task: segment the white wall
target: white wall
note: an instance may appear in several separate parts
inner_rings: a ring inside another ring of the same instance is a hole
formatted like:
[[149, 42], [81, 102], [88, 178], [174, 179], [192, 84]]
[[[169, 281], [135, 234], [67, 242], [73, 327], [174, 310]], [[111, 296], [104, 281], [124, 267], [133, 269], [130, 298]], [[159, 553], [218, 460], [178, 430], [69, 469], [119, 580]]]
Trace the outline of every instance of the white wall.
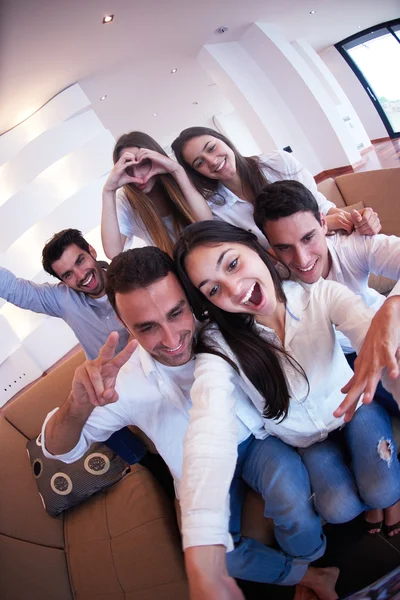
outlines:
[[[43, 271], [41, 263], [41, 252], [46, 241], [56, 232], [69, 227], [80, 229], [94, 245], [102, 259], [99, 229], [101, 210], [101, 192], [106, 177], [112, 166], [112, 151], [115, 141], [111, 133], [107, 131], [91, 107], [87, 97], [77, 84], [60, 94], [29, 119], [0, 138], [0, 191], [0, 265], [7, 268], [17, 276], [37, 282], [58, 282]], [[75, 335], [63, 320], [21, 309], [0, 299], [0, 406], [22, 388], [52, 365], [78, 343]]]
[[388, 137], [388, 133], [367, 93], [352, 70], [334, 46], [330, 46], [318, 54], [322, 59], [330, 70], [346, 94], [359, 117], [370, 139], [371, 140]]

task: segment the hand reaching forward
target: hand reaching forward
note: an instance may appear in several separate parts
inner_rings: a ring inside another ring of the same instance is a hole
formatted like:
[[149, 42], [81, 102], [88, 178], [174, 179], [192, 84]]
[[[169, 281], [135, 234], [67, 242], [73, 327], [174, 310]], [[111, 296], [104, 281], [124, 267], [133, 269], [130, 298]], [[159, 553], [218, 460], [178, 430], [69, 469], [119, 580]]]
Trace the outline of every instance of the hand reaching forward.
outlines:
[[354, 365], [354, 375], [341, 391], [347, 394], [345, 399], [333, 414], [337, 417], [345, 416], [345, 422], [351, 421], [360, 398], [364, 393], [363, 404], [372, 402], [376, 388], [382, 376], [383, 369], [387, 369], [387, 375], [392, 381], [400, 377], [400, 371], [398, 363], [399, 355], [398, 348], [399, 340], [398, 336], [400, 321], [400, 295], [388, 298], [373, 318], [362, 347]]
[[75, 405], [83, 407], [90, 405], [96, 407], [116, 402], [118, 399], [118, 395], [115, 389], [116, 380], [121, 367], [129, 360], [137, 346], [137, 340], [131, 340], [123, 350], [115, 356], [115, 352], [119, 337], [118, 332], [112, 332], [104, 345], [101, 349], [98, 357], [94, 360], [86, 361], [78, 367], [75, 373], [72, 385], [72, 389]]

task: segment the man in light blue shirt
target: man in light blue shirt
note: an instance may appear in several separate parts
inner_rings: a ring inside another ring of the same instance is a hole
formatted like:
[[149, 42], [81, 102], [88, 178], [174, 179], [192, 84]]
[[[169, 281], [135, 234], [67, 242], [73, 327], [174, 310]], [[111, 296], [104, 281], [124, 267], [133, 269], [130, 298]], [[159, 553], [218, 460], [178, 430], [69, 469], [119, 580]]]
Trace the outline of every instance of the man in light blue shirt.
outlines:
[[[97, 262], [95, 249], [86, 241], [78, 229], [66, 229], [55, 234], [44, 247], [42, 253], [42, 263], [45, 271], [59, 280], [58, 284], [38, 284], [17, 277], [7, 269], [0, 267], [0, 297], [21, 308], [63, 319], [71, 328], [81, 344], [88, 359], [95, 359], [111, 332], [116, 330], [119, 334], [118, 351], [122, 350], [128, 342], [129, 333], [117, 316], [108, 299], [105, 291], [107, 263]], [[164, 464], [158, 456], [150, 454], [140, 440], [126, 427], [111, 436], [106, 444], [130, 464], [138, 462], [151, 470], [170, 495], [174, 493], [169, 473]]]

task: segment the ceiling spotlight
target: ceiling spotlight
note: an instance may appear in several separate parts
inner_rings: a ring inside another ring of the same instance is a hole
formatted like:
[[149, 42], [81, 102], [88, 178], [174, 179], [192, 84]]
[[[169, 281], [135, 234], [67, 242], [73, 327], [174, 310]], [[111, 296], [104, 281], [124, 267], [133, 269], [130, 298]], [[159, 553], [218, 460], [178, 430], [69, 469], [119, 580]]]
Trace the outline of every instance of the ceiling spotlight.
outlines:
[[310, 11], [309, 15], [310, 14], [315, 14], [316, 12], [317, 11], [314, 10]]
[[103, 18], [103, 24], [106, 24], [112, 22], [114, 18], [114, 15], [105, 15]]
[[156, 117], [157, 115], [157, 113], [155, 113], [154, 112], [153, 117]]
[[228, 31], [228, 27], [226, 26], [219, 26], [214, 32], [215, 34], [220, 35], [221, 35]]
[[178, 69], [176, 68], [175, 68], [171, 70], [171, 74], [176, 73]]
[[358, 29], [361, 29], [361, 26], [359, 24]]
[[107, 97], [107, 95], [103, 95], [100, 99], [100, 101], [104, 101]]
[[198, 105], [199, 104], [198, 101], [193, 101], [192, 104], [194, 105]]

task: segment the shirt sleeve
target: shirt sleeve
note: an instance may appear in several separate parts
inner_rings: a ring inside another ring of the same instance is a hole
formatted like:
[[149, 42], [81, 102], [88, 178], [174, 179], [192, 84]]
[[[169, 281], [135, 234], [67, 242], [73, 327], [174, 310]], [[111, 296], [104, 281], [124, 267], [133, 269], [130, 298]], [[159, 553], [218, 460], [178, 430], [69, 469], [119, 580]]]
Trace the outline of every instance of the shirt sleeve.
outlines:
[[317, 202], [321, 212], [326, 215], [331, 208], [336, 208], [335, 204], [328, 200], [322, 193], [318, 191], [316, 183], [313, 176], [301, 164], [292, 154], [285, 151], [279, 151], [272, 155], [262, 156], [261, 159], [267, 166], [281, 175], [280, 179], [289, 179], [298, 181], [307, 187], [313, 194]]
[[367, 306], [362, 299], [362, 298], [343, 285], [335, 281], [321, 280], [319, 282], [322, 292], [320, 302], [324, 302], [327, 307], [330, 319], [333, 325], [350, 340], [352, 346], [358, 354], [369, 328], [375, 311]]
[[399, 280], [392, 290], [389, 295], [389, 297], [391, 297], [396, 295], [400, 295], [400, 282]]
[[3, 267], [0, 267], [0, 297], [13, 304], [21, 308], [56, 317], [62, 317], [62, 299], [63, 291], [61, 286], [48, 284], [36, 284], [28, 280], [18, 278], [11, 272]]
[[116, 198], [116, 206], [117, 216], [119, 227], [121, 234], [125, 236], [131, 242], [135, 234], [134, 227], [134, 217], [132, 208], [123, 190], [118, 190]]
[[390, 236], [379, 234], [371, 236], [360, 236], [354, 232], [354, 241], [358, 247], [358, 251], [362, 253], [364, 261], [367, 266], [367, 270], [377, 275], [381, 275], [400, 281], [400, 238], [394, 235]]
[[81, 458], [94, 442], [104, 442], [116, 431], [118, 431], [124, 427], [131, 424], [129, 419], [121, 408], [117, 406], [118, 402], [101, 407], [96, 407], [91, 414], [83, 427], [79, 441], [73, 449], [67, 453], [60, 455], [53, 455], [46, 449], [46, 426], [51, 417], [57, 412], [58, 408], [55, 409], [48, 414], [43, 425], [41, 435], [43, 452], [46, 457], [56, 459], [66, 463], [71, 463], [76, 461]]
[[190, 424], [185, 438], [183, 472], [180, 490], [181, 499], [183, 544], [184, 548], [205, 545], [224, 545], [229, 551], [234, 547], [229, 532], [229, 490], [236, 466], [237, 457], [238, 427], [235, 409], [236, 404], [234, 394], [234, 371], [227, 361], [217, 356], [209, 354], [199, 354], [196, 359], [195, 380], [191, 393], [193, 406], [190, 412]]

